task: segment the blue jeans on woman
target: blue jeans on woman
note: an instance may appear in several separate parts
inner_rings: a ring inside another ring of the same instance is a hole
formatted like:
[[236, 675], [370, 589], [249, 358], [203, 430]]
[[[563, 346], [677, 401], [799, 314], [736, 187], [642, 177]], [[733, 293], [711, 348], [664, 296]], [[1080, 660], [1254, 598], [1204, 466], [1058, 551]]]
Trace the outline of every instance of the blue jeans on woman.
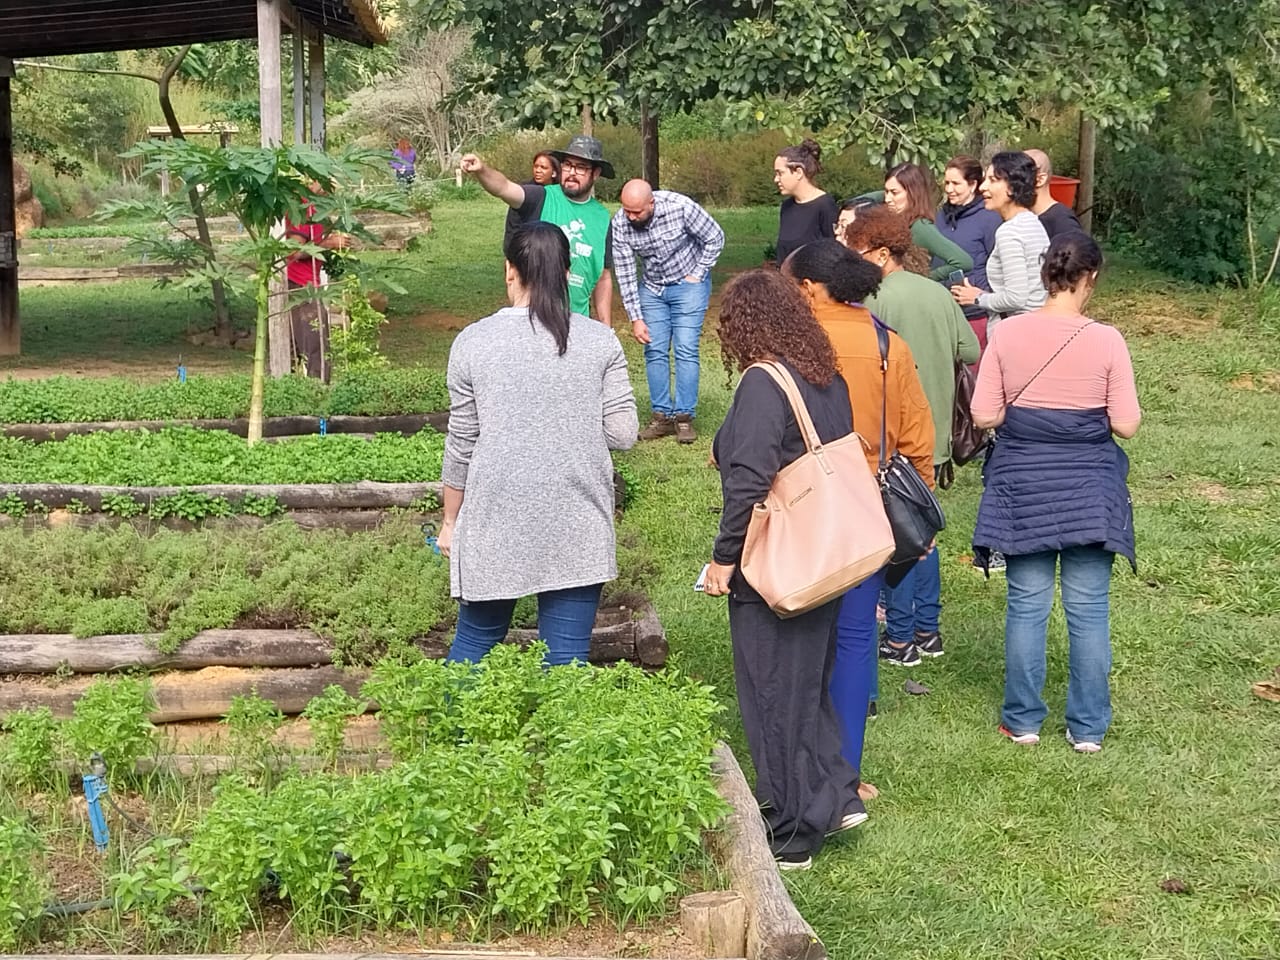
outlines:
[[1061, 590], [1069, 637], [1069, 675], [1066, 710], [1067, 730], [1076, 741], [1101, 742], [1112, 719], [1108, 680], [1111, 664], [1109, 632], [1109, 589], [1114, 555], [1095, 544], [1019, 555], [1007, 554], [1006, 670], [1002, 723], [1014, 734], [1037, 733], [1048, 712], [1041, 695], [1046, 675], [1047, 626], [1054, 595], [1056, 565], [1061, 557]]
[[927, 556], [915, 563], [897, 586], [887, 589], [886, 618], [886, 632], [890, 641], [899, 644], [912, 642], [915, 634], [927, 635], [938, 631], [941, 608], [940, 597], [941, 584], [939, 552], [936, 546]]
[[869, 704], [876, 684], [878, 665], [876, 608], [884, 576], [882, 570], [846, 593], [841, 603], [837, 621], [837, 636], [835, 660], [829, 685], [830, 695], [840, 723], [842, 739], [842, 757], [861, 775], [861, 762]]
[[[643, 347], [652, 412], [666, 416], [695, 413], [698, 396], [700, 367], [699, 352], [700, 335], [711, 292], [711, 281], [708, 273], [699, 283], [681, 282], [664, 287], [660, 294], [655, 294], [641, 282], [639, 292], [642, 315], [649, 332], [650, 342]], [[672, 401], [670, 356], [674, 344], [675, 362], [675, 397]]]
[[[544, 662], [549, 666], [565, 665], [576, 661], [585, 664], [588, 660], [590, 641], [603, 584], [584, 586], [537, 594], [538, 622], [538, 636], [549, 646]], [[450, 662], [464, 661], [477, 663], [497, 644], [505, 640], [517, 600], [513, 598], [484, 601], [460, 601], [456, 632], [447, 657]]]

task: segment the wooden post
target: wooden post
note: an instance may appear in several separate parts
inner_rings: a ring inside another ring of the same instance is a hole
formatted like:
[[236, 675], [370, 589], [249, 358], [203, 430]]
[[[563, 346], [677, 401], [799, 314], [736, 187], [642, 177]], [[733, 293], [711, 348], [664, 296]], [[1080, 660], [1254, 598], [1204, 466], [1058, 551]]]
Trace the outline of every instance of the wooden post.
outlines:
[[641, 102], [640, 122], [642, 165], [642, 176], [654, 190], [659, 189], [659, 115], [652, 111], [645, 100]]
[[294, 143], [298, 145], [306, 143], [306, 71], [304, 41], [300, 25], [295, 25], [292, 35], [293, 115]]
[[317, 31], [308, 45], [308, 51], [310, 80], [308, 88], [308, 96], [310, 116], [310, 140], [312, 147], [324, 151], [326, 143], [325, 102], [325, 86], [326, 82], [325, 69], [325, 50], [324, 35]]
[[18, 271], [13, 146], [11, 112], [11, 79], [14, 75], [13, 60], [0, 56], [0, 356], [19, 355], [21, 338], [18, 291]]
[[1096, 146], [1097, 130], [1095, 122], [1087, 118], [1082, 111], [1080, 118], [1078, 150], [1078, 169], [1080, 182], [1075, 207], [1082, 225], [1087, 232], [1092, 232], [1095, 188]]
[[[280, 9], [275, 0], [257, 0], [258, 51], [261, 142], [263, 146], [279, 146], [283, 141], [281, 62], [281, 26]], [[270, 316], [268, 323], [268, 371], [273, 376], [284, 376], [290, 372], [292, 351], [290, 319], [286, 309], [288, 290], [283, 271], [271, 281]]]
[[581, 107], [582, 133], [588, 136], [594, 136], [594, 118], [593, 109], [590, 101], [584, 101]]

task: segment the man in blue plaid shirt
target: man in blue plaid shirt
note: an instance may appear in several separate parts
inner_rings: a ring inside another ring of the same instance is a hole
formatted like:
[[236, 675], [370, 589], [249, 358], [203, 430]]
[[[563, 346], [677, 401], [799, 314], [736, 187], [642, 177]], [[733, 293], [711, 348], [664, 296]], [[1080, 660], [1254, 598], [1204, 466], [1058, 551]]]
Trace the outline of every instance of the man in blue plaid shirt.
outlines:
[[[724, 247], [724, 230], [700, 205], [682, 194], [661, 190], [654, 192], [645, 180], [634, 179], [625, 184], [621, 193], [621, 208], [611, 220], [614, 268], [634, 337], [643, 345], [652, 412], [651, 423], [638, 435], [642, 441], [674, 435], [679, 443], [693, 443], [697, 436], [693, 426], [699, 383], [699, 339], [711, 289], [710, 271]], [[674, 344], [675, 390], [672, 398], [670, 356]], [[636, 257], [643, 261], [643, 278], [637, 280]]]

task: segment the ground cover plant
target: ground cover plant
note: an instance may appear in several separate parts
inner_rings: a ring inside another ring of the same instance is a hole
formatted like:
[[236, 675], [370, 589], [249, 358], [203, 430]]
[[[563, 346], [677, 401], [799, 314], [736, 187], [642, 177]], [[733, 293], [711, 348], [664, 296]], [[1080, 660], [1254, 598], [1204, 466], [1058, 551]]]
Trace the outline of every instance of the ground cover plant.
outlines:
[[[120, 377], [90, 378], [59, 376], [38, 380], [0, 380], [0, 423], [98, 422], [120, 420], [219, 419], [247, 417], [249, 376], [232, 374], [219, 376], [194, 375], [181, 382], [177, 377], [153, 384]], [[350, 372], [327, 387], [317, 379], [291, 375], [266, 382], [263, 413], [268, 416], [386, 415], [404, 413], [426, 413], [448, 409], [448, 396], [442, 371], [425, 368], [403, 368], [391, 370]]]
[[429, 428], [412, 435], [379, 434], [370, 439], [340, 434], [306, 436], [252, 446], [230, 432], [172, 425], [158, 430], [137, 429], [74, 435], [60, 441], [39, 443], [21, 438], [0, 437], [0, 483], [47, 483], [151, 486], [186, 486], [208, 484], [289, 484], [354, 482], [362, 480], [405, 482], [437, 480], [440, 475], [444, 436]]
[[[464, 939], [495, 928], [546, 929], [603, 915], [621, 922], [665, 911], [674, 896], [707, 881], [701, 834], [728, 812], [711, 779], [711, 755], [720, 705], [709, 688], [675, 671], [652, 675], [626, 665], [610, 670], [542, 669], [543, 648], [500, 647], [478, 667], [437, 661], [386, 660], [376, 666], [364, 694], [379, 701], [395, 765], [375, 773], [301, 775], [272, 773], [251, 765], [209, 789], [204, 780], [188, 785], [177, 798], [163, 778], [131, 779], [124, 752], [108, 758], [114, 788], [149, 825], [146, 836], [120, 823], [100, 875], [103, 893], [116, 912], [111, 921], [45, 923], [40, 935], [119, 947], [135, 938], [150, 949], [202, 949], [234, 943], [276, 903], [286, 906], [290, 925], [305, 936], [429, 927], [454, 930]], [[42, 829], [50, 846], [84, 844], [87, 826], [54, 817], [66, 785], [34, 803], [9, 751], [0, 752], [0, 771], [8, 788], [0, 798], [0, 836], [12, 837], [12, 856], [0, 870], [0, 936], [9, 948], [32, 941], [31, 895], [54, 880], [36, 853]], [[127, 678], [96, 683], [94, 716], [115, 728], [135, 729], [142, 714]], [[275, 720], [247, 702], [226, 718], [232, 734], [266, 736]], [[326, 693], [312, 716], [350, 713], [350, 703]], [[9, 815], [22, 802], [35, 811], [24, 825]], [[67, 752], [81, 764], [84, 745]], [[26, 900], [12, 888], [26, 884]]]
[[390, 521], [377, 531], [355, 534], [332, 531], [305, 532], [286, 520], [250, 533], [206, 530], [187, 533], [159, 530], [149, 536], [129, 526], [88, 531], [63, 529], [24, 534], [18, 530], [0, 530], [0, 633], [71, 633], [81, 636], [154, 632], [162, 635], [160, 646], [172, 650], [201, 630], [239, 625], [307, 627], [334, 642], [334, 658], [345, 663], [367, 662], [448, 625], [454, 616], [447, 563], [425, 545], [419, 527], [407, 519]]

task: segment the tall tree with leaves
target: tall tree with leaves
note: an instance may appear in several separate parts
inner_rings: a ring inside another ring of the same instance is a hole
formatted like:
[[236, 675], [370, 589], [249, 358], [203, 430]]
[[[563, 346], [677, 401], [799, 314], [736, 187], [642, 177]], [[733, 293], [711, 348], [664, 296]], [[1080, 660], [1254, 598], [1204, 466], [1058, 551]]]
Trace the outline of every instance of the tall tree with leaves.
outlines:
[[[403, 197], [394, 192], [365, 192], [357, 185], [371, 168], [384, 169], [387, 159], [385, 152], [351, 149], [334, 158], [308, 146], [215, 148], [181, 140], [151, 141], [138, 144], [127, 156], [141, 157], [146, 173], [168, 169], [217, 208], [232, 212], [245, 229], [243, 238], [233, 243], [219, 263], [190, 269], [187, 279], [191, 284], [210, 281], [212, 272], [231, 287], [244, 285], [238, 266], [246, 263], [252, 270], [252, 290], [257, 307], [248, 436], [250, 445], [261, 440], [268, 329], [271, 309], [270, 281], [293, 255], [323, 256], [323, 248], [280, 233], [280, 223], [319, 223], [328, 231], [376, 240], [361, 224], [357, 212], [378, 210], [406, 215]], [[122, 201], [108, 206], [111, 215], [131, 217], [155, 215], [154, 202]], [[172, 220], [175, 210], [159, 211]]]

